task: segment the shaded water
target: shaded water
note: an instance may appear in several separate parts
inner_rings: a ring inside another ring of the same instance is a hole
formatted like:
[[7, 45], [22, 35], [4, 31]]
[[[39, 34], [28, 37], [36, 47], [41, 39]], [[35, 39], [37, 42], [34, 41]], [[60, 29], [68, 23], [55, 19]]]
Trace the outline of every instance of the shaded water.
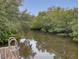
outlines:
[[26, 36], [24, 38], [29, 41], [29, 45], [25, 44], [27, 43], [25, 42], [21, 44], [20, 45], [20, 53], [21, 59], [78, 59], [77, 56], [78, 58], [77, 54], [78, 56], [77, 51], [78, 53], [77, 48], [77, 44], [73, 42], [68, 38], [66, 37], [62, 37], [54, 35], [44, 33], [36, 32], [29, 32], [25, 34]]

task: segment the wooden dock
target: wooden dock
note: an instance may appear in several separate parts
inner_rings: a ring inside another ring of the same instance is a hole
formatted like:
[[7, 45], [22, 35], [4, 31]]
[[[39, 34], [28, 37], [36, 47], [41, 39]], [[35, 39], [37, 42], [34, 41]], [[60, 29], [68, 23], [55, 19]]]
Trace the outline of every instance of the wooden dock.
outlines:
[[[1, 47], [0, 50], [0, 59], [20, 59], [19, 56], [19, 50], [16, 44], [17, 43], [15, 38], [11, 37], [13, 38], [9, 38], [12, 40], [9, 40], [8, 45], [7, 47]], [[16, 42], [15, 43], [15, 45], [13, 46], [11, 46], [12, 41]]]
[[12, 46], [10, 47], [4, 47], [0, 48], [0, 59], [19, 59], [18, 51], [12, 50], [16, 47]]

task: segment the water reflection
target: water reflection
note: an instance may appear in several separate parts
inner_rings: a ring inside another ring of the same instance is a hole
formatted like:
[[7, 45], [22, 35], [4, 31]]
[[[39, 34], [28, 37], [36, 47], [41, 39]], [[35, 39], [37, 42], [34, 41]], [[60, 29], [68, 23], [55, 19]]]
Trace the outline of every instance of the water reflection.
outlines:
[[26, 34], [27, 39], [25, 40], [29, 40], [29, 45], [25, 44], [21, 44], [20, 47], [21, 47], [20, 50], [20, 55], [23, 59], [78, 59], [77, 56], [78, 58], [78, 54], [77, 51], [78, 53], [77, 46], [77, 45], [70, 41], [69, 38], [63, 37], [61, 37], [57, 36], [44, 33], [32, 32], [30, 32]]
[[[21, 54], [21, 59], [60, 59], [56, 55], [55, 53], [49, 53], [49, 52], [47, 52], [46, 50], [39, 49], [37, 48], [37, 41], [34, 40], [29, 40], [29, 45], [31, 46], [29, 50], [27, 46], [25, 46], [25, 44], [23, 45], [21, 44], [21, 46], [20, 46], [21, 48], [20, 48], [20, 52], [21, 52], [20, 54]], [[28, 52], [26, 52], [27, 50], [28, 49]], [[27, 53], [28, 55], [26, 55]], [[24, 54], [25, 54], [25, 57]], [[26, 39], [27, 40], [27, 39]], [[26, 53], [25, 52], [26, 52]], [[29, 52], [29, 53], [28, 52]], [[31, 53], [30, 52], [31, 52]], [[30, 53], [30, 54], [29, 53]], [[22, 56], [23, 55], [23, 56]]]

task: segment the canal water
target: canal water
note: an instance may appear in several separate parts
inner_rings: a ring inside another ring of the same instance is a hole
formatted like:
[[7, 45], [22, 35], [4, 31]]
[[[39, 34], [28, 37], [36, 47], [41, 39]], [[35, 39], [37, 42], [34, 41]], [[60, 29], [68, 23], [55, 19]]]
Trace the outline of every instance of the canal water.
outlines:
[[25, 37], [21, 37], [23, 38], [19, 40], [23, 41], [21, 40], [26, 40], [20, 43], [20, 53], [21, 59], [78, 59], [77, 56], [78, 58], [78, 54], [77, 43], [74, 43], [74, 42], [69, 39], [71, 38], [59, 36], [51, 34], [39, 32], [29, 32], [25, 34]]

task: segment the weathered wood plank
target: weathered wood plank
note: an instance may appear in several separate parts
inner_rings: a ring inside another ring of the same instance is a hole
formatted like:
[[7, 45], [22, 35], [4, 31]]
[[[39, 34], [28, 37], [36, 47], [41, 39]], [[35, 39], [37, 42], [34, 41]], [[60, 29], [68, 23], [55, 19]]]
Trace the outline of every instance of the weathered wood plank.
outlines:
[[18, 53], [19, 52], [15, 50], [15, 46], [11, 46], [9, 47], [4, 47], [0, 48], [0, 59], [19, 59]]

